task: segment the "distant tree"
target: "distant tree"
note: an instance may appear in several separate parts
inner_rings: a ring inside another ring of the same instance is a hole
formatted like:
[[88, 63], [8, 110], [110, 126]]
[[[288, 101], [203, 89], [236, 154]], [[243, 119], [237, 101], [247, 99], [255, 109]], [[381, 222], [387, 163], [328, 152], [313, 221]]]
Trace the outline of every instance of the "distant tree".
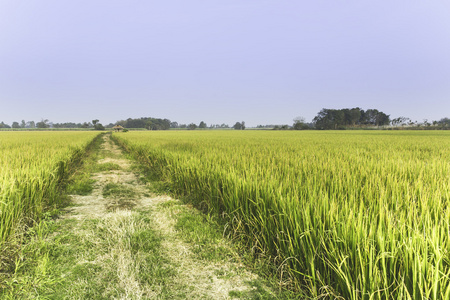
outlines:
[[241, 122], [236, 122], [233, 126], [234, 129], [237, 130], [243, 130], [247, 127], [245, 127], [245, 122], [243, 121]]
[[389, 116], [375, 109], [370, 109], [365, 111], [357, 107], [350, 109], [322, 109], [313, 120], [314, 126], [318, 129], [344, 129], [348, 126], [363, 125], [369, 125], [376, 126], [387, 125], [391, 122]]
[[93, 127], [92, 123], [88, 122], [84, 122], [81, 126], [80, 128], [84, 128], [85, 129]]
[[101, 123], [96, 122], [96, 124], [94, 126], [94, 130], [98, 130], [102, 131], [106, 129], [105, 128]]
[[2, 121], [0, 124], [0, 128], [10, 128], [12, 127]]
[[234, 129], [237, 130], [242, 130], [242, 124], [240, 122], [236, 122], [233, 126]]
[[124, 120], [120, 120], [118, 121], [113, 125], [121, 125], [119, 126], [125, 127], [126, 123], [126, 121]]
[[198, 127], [202, 129], [207, 128], [207, 124], [203, 121], [201, 121]]
[[193, 123], [192, 123], [188, 125], [188, 130], [195, 130], [197, 127], [197, 125]]
[[384, 125], [388, 125], [390, 122], [389, 115], [384, 114], [384, 113], [379, 111], [376, 109], [369, 109], [365, 112], [365, 116], [366, 124], [378, 126]]
[[135, 119], [129, 118], [126, 120], [121, 120], [116, 122], [117, 125], [121, 125], [125, 128], [145, 128], [149, 130], [167, 130], [171, 128], [172, 123], [170, 120], [166, 119], [162, 119], [146, 117], [144, 118], [137, 118]]
[[335, 119], [334, 118], [334, 110], [330, 109], [327, 109], [323, 108], [317, 115], [313, 120], [313, 122], [315, 125], [316, 129], [334, 129], [336, 125], [337, 124]]
[[29, 121], [28, 123], [27, 121], [26, 128], [35, 128], [36, 126], [35, 122], [33, 121]]
[[156, 130], [157, 124], [158, 123], [154, 123], [152, 119], [151, 121], [151, 118], [144, 118], [136, 119], [128, 118], [125, 122], [123, 126], [123, 127], [128, 128], [146, 128], [152, 130]]
[[94, 127], [94, 130], [105, 130], [105, 128], [101, 123], [100, 124], [98, 119], [97, 119], [93, 120], [92, 119], [92, 123]]
[[272, 130], [287, 130], [291, 129], [289, 125], [285, 124], [281, 125], [272, 125]]
[[293, 119], [294, 122], [293, 127], [294, 130], [302, 130], [309, 129], [309, 127], [305, 122], [305, 118], [300, 116]]
[[450, 119], [448, 118], [443, 118], [441, 119], [437, 122], [439, 125], [447, 127], [450, 126]]
[[394, 126], [401, 126], [399, 125], [403, 126], [407, 124], [410, 119], [402, 116], [391, 120], [391, 124]]
[[56, 128], [81, 128], [82, 126], [82, 124], [80, 123], [67, 122], [65, 123], [57, 123], [53, 124], [53, 127]]
[[359, 121], [361, 117], [363, 111], [358, 107], [355, 107], [357, 108], [349, 109], [346, 115], [346, 120], [348, 121], [348, 125], [355, 126]]
[[47, 119], [43, 120], [45, 119], [41, 119], [41, 121], [36, 123], [36, 127], [39, 128], [43, 129], [44, 128], [48, 128], [50, 127], [49, 122], [49, 120]]
[[171, 122], [170, 124], [170, 128], [178, 128], [179, 126], [180, 125], [176, 122]]
[[152, 122], [152, 120], [147, 120], [145, 123], [145, 128], [149, 130], [157, 130], [157, 125]]
[[12, 124], [12, 128], [20, 128], [20, 126], [18, 122], [13, 122]]
[[22, 119], [20, 127], [23, 128], [25, 128], [26, 127], [26, 123], [24, 119], [23, 121]]
[[94, 127], [95, 130], [105, 130], [105, 128], [101, 123], [97, 123]]

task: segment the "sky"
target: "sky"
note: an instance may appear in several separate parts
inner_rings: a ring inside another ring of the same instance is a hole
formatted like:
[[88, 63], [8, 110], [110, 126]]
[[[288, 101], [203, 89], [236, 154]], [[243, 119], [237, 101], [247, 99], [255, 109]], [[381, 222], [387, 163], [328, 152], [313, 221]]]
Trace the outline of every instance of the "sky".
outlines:
[[0, 0], [0, 121], [10, 124], [14, 121], [47, 119], [53, 122], [83, 122], [97, 119], [106, 124], [129, 118], [150, 117], [165, 118], [182, 123], [232, 124], [245, 120], [247, 127], [262, 124], [292, 124], [294, 118], [301, 116], [310, 122], [322, 108], [377, 108], [393, 118], [403, 116], [419, 121], [439, 119], [450, 116], [450, 1], [375, 0], [370, 1], [352, 0], [341, 1], [189, 0], [146, 1], [142, 0], [83, 0], [71, 1], [49, 0]]

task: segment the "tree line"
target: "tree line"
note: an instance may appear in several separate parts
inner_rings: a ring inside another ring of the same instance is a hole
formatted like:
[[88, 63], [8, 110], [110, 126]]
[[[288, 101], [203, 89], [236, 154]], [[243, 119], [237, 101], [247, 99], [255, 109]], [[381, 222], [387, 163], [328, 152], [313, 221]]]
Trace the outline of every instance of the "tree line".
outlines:
[[[391, 125], [390, 129], [450, 129], [450, 118], [443, 118], [438, 121], [434, 121], [430, 122], [426, 119], [422, 122], [413, 121], [409, 118], [405, 117], [399, 117], [392, 119], [385, 113], [376, 109], [372, 109], [364, 110], [358, 107], [355, 108], [333, 109], [323, 108], [314, 118], [312, 123], [306, 123], [302, 117], [296, 118], [292, 127], [287, 128], [288, 129], [304, 130], [305, 129], [316, 129], [320, 130], [333, 129], [373, 128], [374, 127]], [[286, 124], [282, 126], [277, 126], [273, 129], [286, 129]]]
[[313, 120], [316, 129], [345, 129], [346, 127], [369, 126], [375, 126], [390, 125], [390, 116], [376, 109], [369, 109], [365, 111], [358, 107], [349, 109], [348, 108], [342, 109], [322, 109]]
[[[436, 121], [431, 121], [425, 120], [421, 123], [412, 120], [406, 117], [399, 117], [392, 119], [385, 113], [376, 109], [370, 109], [364, 110], [358, 107], [354, 108], [334, 109], [322, 108], [310, 123], [307, 123], [303, 117], [296, 117], [292, 125], [258, 125], [257, 129], [292, 130], [308, 130], [312, 129], [323, 130], [328, 130], [362, 128], [369, 128], [381, 126], [392, 125], [393, 129], [399, 128], [410, 129], [450, 129], [450, 119], [446, 118]], [[60, 123], [55, 123], [51, 122], [47, 119], [43, 119], [39, 122], [22, 120], [21, 122], [13, 122], [11, 126], [3, 122], [0, 123], [0, 128], [29, 129], [37, 128], [41, 129], [50, 128], [73, 128], [103, 130], [118, 125], [128, 129], [133, 128], [140, 128], [150, 130], [158, 130], [181, 129], [193, 130], [198, 129], [226, 129], [245, 130], [246, 126], [244, 121], [237, 122], [231, 127], [227, 124], [211, 124], [208, 126], [203, 120], [199, 123], [182, 124], [166, 119], [147, 117], [140, 118], [130, 118], [103, 126], [98, 119], [89, 122], [77, 123], [70, 122]]]
[[[53, 123], [47, 119], [43, 119], [39, 122], [22, 120], [21, 122], [13, 122], [11, 126], [3, 122], [0, 123], [0, 128], [27, 129], [41, 129], [52, 128], [89, 129], [102, 130], [114, 127], [116, 124], [128, 129], [133, 128], [152, 130], [186, 129], [190, 130], [199, 129], [230, 129], [229, 125], [224, 123], [220, 124], [211, 124], [208, 126], [203, 120], [198, 124], [193, 123], [187, 124], [180, 124], [177, 122], [173, 122], [168, 119], [155, 118], [149, 117], [143, 117], [141, 118], [129, 118], [125, 120], [120, 120], [115, 123], [111, 123], [105, 126], [100, 123], [98, 119], [87, 122], [79, 123], [68, 122], [60, 123]], [[237, 122], [232, 128], [241, 130], [245, 129], [245, 121]]]
[[[73, 129], [77, 128], [82, 129], [88, 129], [103, 130], [106, 128], [97, 120], [92, 120], [92, 122], [76, 123], [71, 122], [61, 123], [55, 123], [51, 122], [47, 119], [43, 119], [38, 122], [32, 121], [28, 121], [22, 120], [21, 123], [17, 122], [13, 122], [11, 126], [3, 122], [0, 123], [0, 128], [13, 129], [45, 129], [50, 128]], [[111, 123], [111, 127], [115, 126]]]
[[172, 122], [168, 119], [164, 119], [148, 117], [144, 117], [140, 118], [129, 118], [125, 120], [121, 120], [116, 122], [116, 125], [120, 125], [124, 127], [125, 128], [140, 128], [150, 130], [167, 130], [171, 128], [171, 124]]

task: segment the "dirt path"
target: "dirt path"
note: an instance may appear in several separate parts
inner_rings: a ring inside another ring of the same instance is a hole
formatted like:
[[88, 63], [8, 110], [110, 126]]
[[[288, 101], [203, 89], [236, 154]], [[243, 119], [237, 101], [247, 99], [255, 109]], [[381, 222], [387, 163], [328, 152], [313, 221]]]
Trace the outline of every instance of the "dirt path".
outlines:
[[[86, 196], [72, 195], [72, 200], [75, 205], [69, 209], [64, 218], [72, 222], [80, 240], [105, 250], [91, 258], [84, 255], [78, 258], [76, 264], [88, 263], [109, 270], [101, 272], [116, 277], [110, 280], [111, 284], [105, 288], [104, 295], [108, 295], [108, 291], [116, 290], [114, 298], [123, 299], [180, 298], [185, 299], [210, 299], [253, 298], [257, 288], [250, 283], [257, 280], [257, 276], [247, 271], [239, 262], [206, 260], [199, 257], [197, 249], [202, 245], [195, 245], [185, 242], [176, 227], [177, 219], [177, 211], [192, 209], [165, 195], [154, 195], [149, 187], [140, 180], [139, 173], [133, 172], [133, 162], [125, 157], [120, 148], [111, 141], [109, 135], [105, 135], [101, 148], [101, 158], [98, 162], [99, 170], [91, 175], [95, 181], [93, 192]], [[155, 232], [160, 242], [160, 259], [155, 262], [164, 273], [156, 283], [146, 278], [144, 268], [150, 268], [148, 258], [140, 259], [145, 253], [136, 252], [129, 237], [137, 232], [148, 230]], [[83, 224], [95, 221], [96, 226], [85, 228]], [[224, 239], [217, 242], [226, 248], [228, 242]], [[264, 294], [272, 294], [263, 287]], [[108, 247], [100, 247], [107, 241]], [[175, 208], [169, 204], [176, 203]], [[149, 222], [144, 221], [148, 216]]]

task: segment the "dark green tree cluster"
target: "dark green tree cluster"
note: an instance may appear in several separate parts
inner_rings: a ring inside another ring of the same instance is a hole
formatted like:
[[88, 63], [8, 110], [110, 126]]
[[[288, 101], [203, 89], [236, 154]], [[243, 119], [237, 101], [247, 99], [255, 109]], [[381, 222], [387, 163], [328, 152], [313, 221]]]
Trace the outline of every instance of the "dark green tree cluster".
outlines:
[[350, 109], [322, 109], [313, 120], [316, 129], [344, 129], [348, 127], [363, 126], [375, 126], [390, 125], [390, 120], [389, 115], [375, 109], [369, 109], [365, 111], [358, 107]]
[[275, 125], [273, 128], [273, 130], [288, 130], [293, 129], [295, 128], [288, 126], [290, 125], [285, 124], [283, 125]]
[[3, 122], [0, 123], [0, 128], [11, 128], [11, 126]]
[[48, 128], [52, 127], [51, 126], [51, 125], [48, 119], [42, 119], [41, 121], [36, 123], [36, 127], [39, 128], [43, 129]]
[[241, 122], [236, 122], [233, 126], [234, 129], [237, 130], [243, 130], [247, 127], [245, 127], [245, 122], [243, 121]]
[[305, 130], [310, 129], [310, 126], [305, 122], [305, 118], [300, 116], [294, 119], [293, 129], [296, 130]]
[[436, 125], [437, 124], [444, 127], [450, 127], [450, 118], [446, 118], [448, 117], [444, 118], [440, 119], [442, 120], [436, 121]]
[[153, 118], [149, 117], [144, 117], [146, 118], [129, 118], [126, 120], [122, 120], [117, 122], [117, 124], [122, 126], [125, 128], [145, 128], [149, 130], [166, 130], [170, 129], [172, 123], [170, 120], [166, 119]]
[[82, 125], [84, 124], [79, 123], [68, 122], [64, 123], [55, 123], [53, 124], [53, 128], [82, 128]]
[[98, 119], [97, 119], [92, 121], [95, 131], [96, 130], [105, 130], [105, 128], [101, 123], [100, 124]]
[[187, 127], [188, 130], [195, 130], [197, 127], [198, 126], [194, 123], [190, 123]]

